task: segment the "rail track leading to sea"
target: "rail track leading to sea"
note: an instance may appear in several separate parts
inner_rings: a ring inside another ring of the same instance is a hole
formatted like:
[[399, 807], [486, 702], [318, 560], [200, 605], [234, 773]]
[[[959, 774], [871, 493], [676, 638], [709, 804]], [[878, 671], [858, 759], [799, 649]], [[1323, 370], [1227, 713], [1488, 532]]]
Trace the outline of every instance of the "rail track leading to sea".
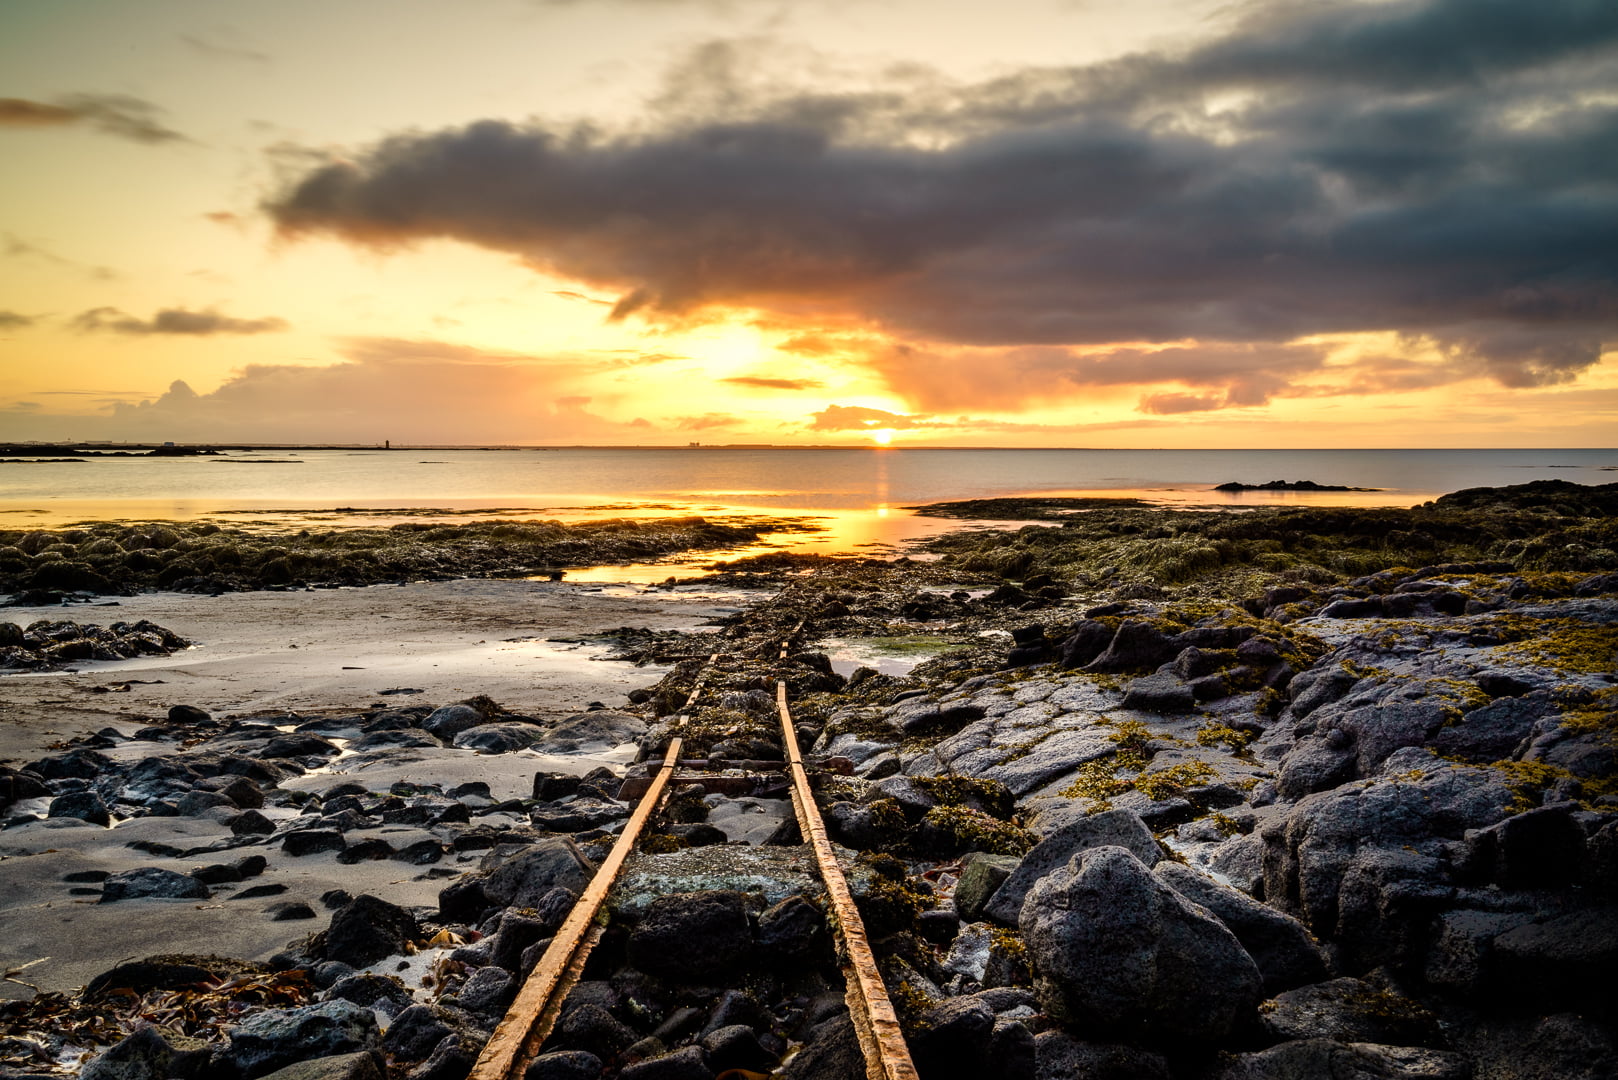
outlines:
[[[867, 1080], [916, 1080], [917, 1073], [854, 899], [812, 793], [816, 763], [804, 757], [790, 710], [787, 679], [775, 678], [775, 701], [781, 729], [783, 760], [735, 762], [683, 757], [693, 710], [726, 657], [741, 652], [760, 659], [774, 650], [774, 660], [783, 666], [808, 621], [803, 617], [786, 633], [769, 634], [710, 653], [694, 680], [660, 765], [645, 776], [627, 778], [619, 798], [640, 798], [613, 847], [535, 965], [474, 1065], [469, 1080], [517, 1080], [541, 1050], [560, 1017], [568, 994], [583, 976], [588, 958], [607, 930], [601, 911], [628, 858], [636, 849], [642, 834], [673, 788], [691, 784], [713, 785], [715, 779], [701, 770], [742, 765], [751, 771], [744, 781], [751, 790], [778, 788], [788, 792], [802, 842], [811, 850], [828, 900], [827, 918], [837, 935], [837, 957], [846, 985], [845, 1001], [865, 1059]], [[792, 582], [754, 611], [787, 608], [805, 582]], [[727, 628], [720, 636], [722, 646], [745, 621]]]

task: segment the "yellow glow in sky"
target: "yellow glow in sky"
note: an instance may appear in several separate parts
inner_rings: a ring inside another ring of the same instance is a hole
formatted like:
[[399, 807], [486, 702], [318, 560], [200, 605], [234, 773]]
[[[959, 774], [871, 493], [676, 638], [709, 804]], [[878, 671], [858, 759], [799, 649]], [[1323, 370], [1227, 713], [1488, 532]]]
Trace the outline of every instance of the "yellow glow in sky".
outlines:
[[[1565, 32], [1577, 5], [1534, 4], [1548, 46], [1510, 70], [1423, 62], [1400, 74], [1354, 44], [1374, 16], [1380, 42], [1406, 32], [1419, 59], [1425, 1], [1285, 3], [866, 0], [352, 2], [14, 0], [0, 19], [0, 440], [60, 439], [673, 445], [722, 443], [1162, 447], [1607, 446], [1618, 429], [1612, 263], [1593, 249], [1618, 211], [1618, 187], [1582, 140], [1614, 99], [1586, 61], [1615, 43]], [[1408, 141], [1415, 105], [1432, 136]], [[1453, 41], [1443, 56], [1496, 55]]]

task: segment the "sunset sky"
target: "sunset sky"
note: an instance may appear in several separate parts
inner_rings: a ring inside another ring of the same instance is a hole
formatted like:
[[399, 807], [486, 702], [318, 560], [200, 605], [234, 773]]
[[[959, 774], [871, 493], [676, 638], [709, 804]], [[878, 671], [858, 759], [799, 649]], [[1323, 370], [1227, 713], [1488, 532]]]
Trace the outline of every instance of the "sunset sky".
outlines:
[[0, 439], [576, 444], [736, 443], [1143, 447], [1613, 446], [1618, 436], [1618, 4], [1608, 0], [461, 0], [74, 0], [6, 0], [0, 22]]

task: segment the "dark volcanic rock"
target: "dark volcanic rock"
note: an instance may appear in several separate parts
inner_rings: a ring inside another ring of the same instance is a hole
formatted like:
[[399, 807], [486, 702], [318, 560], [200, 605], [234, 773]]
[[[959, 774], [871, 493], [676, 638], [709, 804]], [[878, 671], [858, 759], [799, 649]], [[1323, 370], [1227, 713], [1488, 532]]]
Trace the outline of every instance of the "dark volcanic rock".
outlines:
[[564, 839], [546, 839], [504, 862], [481, 881], [481, 891], [490, 903], [505, 907], [533, 907], [550, 889], [561, 886], [581, 894], [596, 869], [572, 842]]
[[813, 1028], [804, 1046], [780, 1071], [784, 1080], [847, 1080], [865, 1075], [865, 1061], [853, 1023], [846, 1013], [821, 1022]]
[[492, 718], [472, 706], [463, 704], [453, 704], [437, 709], [422, 721], [420, 726], [426, 731], [444, 741], [449, 742], [462, 732], [487, 722]]
[[1611, 982], [1611, 973], [1618, 964], [1618, 907], [1604, 906], [1570, 912], [1508, 930], [1493, 940], [1494, 970], [1499, 985], [1540, 1002], [1553, 1002], [1569, 1008], [1596, 1003], [1610, 1011], [1618, 1000]]
[[1005, 1072], [994, 1067], [989, 1055], [996, 1014], [987, 1004], [973, 997], [955, 997], [938, 1004], [924, 1014], [910, 1043], [913, 1058], [919, 1074], [931, 1078], [974, 1078], [988, 1075], [1005, 1076]]
[[701, 892], [667, 895], [653, 900], [641, 921], [630, 934], [627, 945], [630, 962], [639, 969], [655, 976], [688, 981], [700, 980], [732, 973], [747, 962], [754, 942], [742, 894], [731, 890], [709, 890]]
[[105, 903], [138, 898], [205, 898], [210, 895], [208, 887], [194, 877], [159, 867], [144, 867], [113, 874], [105, 880], [100, 902]]
[[702, 1037], [701, 1044], [710, 1068], [719, 1072], [731, 1069], [742, 1069], [758, 1071], [769, 1070], [775, 1063], [778, 1057], [765, 1048], [752, 1028], [744, 1024], [736, 1024], [717, 1029]]
[[389, 956], [402, 953], [419, 932], [415, 919], [406, 909], [369, 895], [361, 895], [334, 913], [324, 938], [321, 954], [325, 959], [346, 963], [356, 968], [363, 968]]
[[1356, 1080], [1472, 1080], [1471, 1063], [1461, 1054], [1415, 1047], [1401, 1047], [1364, 1043], [1346, 1045], [1330, 1039], [1306, 1039], [1282, 1044], [1260, 1052], [1237, 1055], [1211, 1076], [1211, 1080], [1299, 1080], [1303, 1078], [1352, 1078]]
[[1058, 651], [1059, 665], [1064, 668], [1080, 668], [1092, 663], [1110, 645], [1116, 629], [1107, 623], [1086, 619], [1077, 624], [1070, 636], [1063, 640]]
[[159, 1080], [170, 1075], [170, 1065], [175, 1056], [175, 1051], [157, 1028], [148, 1026], [139, 1029], [90, 1060], [78, 1074], [80, 1080]]
[[1129, 620], [1120, 625], [1108, 647], [1086, 666], [1083, 670], [1104, 673], [1112, 673], [1149, 670], [1173, 659], [1182, 646], [1148, 622]]
[[229, 1047], [219, 1056], [219, 1063], [238, 1076], [250, 1079], [263, 1076], [285, 1066], [315, 1058], [368, 1051], [380, 1047], [380, 1034], [374, 1014], [370, 1010], [345, 1001], [330, 1001], [315, 1005], [283, 1010], [269, 1010], [252, 1014], [231, 1030]]
[[1443, 1041], [1435, 1016], [1412, 1000], [1352, 978], [1342, 978], [1281, 993], [1265, 1005], [1260, 1017], [1265, 1030], [1277, 1039], [1329, 1038], [1345, 1042], [1381, 1043], [1401, 1046], [1432, 1045]]
[[600, 1006], [586, 1003], [565, 1011], [556, 1026], [552, 1041], [559, 1047], [583, 1050], [603, 1059], [612, 1059], [639, 1038], [634, 1031]]
[[1194, 690], [1174, 672], [1164, 671], [1137, 678], [1131, 683], [1122, 703], [1122, 708], [1165, 714], [1177, 714], [1191, 711], [1195, 704]]
[[498, 966], [485, 966], [474, 971], [456, 994], [460, 1006], [472, 1013], [495, 1021], [499, 1020], [515, 996], [518, 987], [511, 974]]
[[462, 732], [454, 737], [452, 745], [458, 748], [474, 750], [481, 753], [490, 754], [508, 753], [535, 745], [546, 735], [545, 729], [536, 724], [512, 721], [483, 724]]
[[830, 939], [825, 912], [801, 896], [790, 896], [760, 914], [757, 929], [757, 943], [761, 951], [772, 960], [793, 963], [806, 963], [829, 955]]
[[625, 1066], [619, 1074], [621, 1080], [712, 1080], [714, 1073], [707, 1063], [703, 1049], [699, 1046], [688, 1046], [659, 1056]]
[[1077, 853], [1103, 846], [1122, 846], [1148, 867], [1156, 865], [1162, 858], [1162, 849], [1138, 815], [1126, 810], [1113, 810], [1078, 819], [1058, 829], [1035, 845], [983, 906], [983, 915], [1007, 925], [1017, 926], [1025, 898], [1036, 883], [1053, 870], [1063, 866]]
[[1263, 982], [1263, 992], [1268, 995], [1325, 978], [1326, 968], [1319, 949], [1309, 933], [1298, 920], [1267, 906], [1181, 863], [1163, 862], [1152, 870], [1155, 877], [1186, 899], [1207, 909], [1231, 931], [1257, 965]]
[[524, 1074], [524, 1080], [600, 1080], [604, 1066], [600, 1058], [584, 1050], [565, 1050], [542, 1054], [534, 1059]]
[[1038, 1080], [1170, 1080], [1169, 1066], [1165, 1058], [1148, 1050], [1122, 1045], [1080, 1041], [1059, 1030], [1042, 1032], [1034, 1039]]
[[230, 827], [233, 834], [238, 836], [247, 835], [268, 835], [274, 833], [276, 826], [274, 821], [257, 809], [248, 809], [230, 819]]
[[452, 1017], [448, 1010], [440, 1006], [414, 1004], [401, 1011], [388, 1027], [382, 1042], [382, 1049], [391, 1056], [406, 1061], [418, 1061], [427, 1057], [437, 1045], [456, 1030], [446, 1019]]
[[304, 829], [286, 833], [282, 839], [282, 849], [285, 854], [293, 857], [310, 855], [330, 851], [342, 851], [347, 845], [342, 833], [335, 829]]
[[1450, 854], [1444, 840], [1459, 840], [1466, 830], [1486, 827], [1505, 818], [1513, 797], [1498, 772], [1441, 762], [1429, 753], [1413, 748], [1397, 752], [1387, 763], [1389, 776], [1312, 795], [1263, 827], [1264, 857], [1263, 894], [1268, 902], [1298, 917], [1313, 932], [1347, 947], [1357, 962], [1368, 966], [1392, 960], [1417, 964], [1428, 943], [1432, 915], [1449, 904], [1453, 889], [1446, 877]]
[[415, 1002], [411, 993], [398, 979], [373, 974], [349, 974], [335, 981], [327, 991], [327, 998], [344, 1000], [379, 1011], [390, 1017], [396, 1017]]
[[100, 796], [93, 791], [80, 791], [59, 795], [50, 802], [47, 814], [48, 818], [72, 818], [107, 827], [111, 821], [110, 810]]
[[953, 896], [954, 907], [961, 920], [968, 922], [978, 922], [983, 916], [984, 909], [995, 892], [1018, 867], [1023, 860], [1015, 856], [973, 852], [961, 858], [962, 867]]
[[384, 1080], [385, 1074], [378, 1065], [376, 1055], [372, 1052], [355, 1052], [316, 1058], [286, 1066], [267, 1075], [261, 1080]]
[[648, 731], [645, 720], [633, 714], [607, 709], [596, 709], [568, 717], [547, 732], [537, 749], [547, 753], [568, 753], [605, 749], [638, 739]]
[[1084, 851], [1037, 882], [1028, 895], [1019, 924], [1035, 976], [1035, 989], [1046, 1012], [1079, 1030], [1143, 1038], [1163, 1038], [1205, 1042], [1222, 1038], [1251, 1017], [1259, 998], [1260, 976], [1254, 963], [1227, 927], [1153, 878], [1147, 867], [1125, 848], [1103, 847]]
[[1465, 871], [1468, 878], [1512, 889], [1552, 888], [1574, 884], [1585, 868], [1587, 843], [1584, 832], [1574, 815], [1575, 805], [1569, 802], [1535, 808], [1466, 835]]

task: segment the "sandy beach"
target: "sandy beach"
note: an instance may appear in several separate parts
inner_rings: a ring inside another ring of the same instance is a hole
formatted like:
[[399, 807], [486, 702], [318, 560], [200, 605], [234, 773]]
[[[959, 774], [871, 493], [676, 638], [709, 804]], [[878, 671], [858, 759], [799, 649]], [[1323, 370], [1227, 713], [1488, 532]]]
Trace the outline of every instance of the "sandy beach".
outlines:
[[[188, 638], [194, 646], [166, 657], [73, 665], [65, 671], [0, 676], [0, 757], [15, 768], [49, 753], [51, 744], [111, 727], [127, 736], [183, 703], [219, 717], [270, 712], [305, 716], [351, 714], [385, 704], [446, 704], [484, 693], [514, 713], [555, 722], [596, 702], [621, 708], [630, 690], [655, 684], [666, 669], [607, 659], [607, 646], [551, 641], [625, 627], [697, 631], [709, 620], [737, 609], [742, 593], [548, 582], [463, 580], [399, 586], [201, 596], [157, 592], [89, 605], [5, 609], [4, 618], [24, 625], [43, 618], [102, 624], [147, 618]], [[101, 888], [85, 876], [156, 865], [181, 871], [236, 856], [159, 858], [130, 846], [144, 840], [196, 849], [231, 839], [231, 830], [215, 816], [131, 819], [107, 828], [66, 817], [7, 829], [0, 844], [1, 965], [24, 982], [0, 983], [0, 997], [25, 999], [38, 989], [68, 991], [128, 957], [201, 952], [263, 960], [316, 925], [274, 918], [286, 905], [307, 904], [317, 912], [328, 889], [384, 893], [402, 904], [433, 904], [446, 876], [476, 865], [476, 851], [432, 869], [386, 860], [341, 865], [330, 851], [295, 859], [271, 858], [269, 868], [234, 891], [209, 900], [147, 899], [104, 906], [95, 902]], [[384, 792], [394, 781], [487, 782], [494, 800], [528, 796], [535, 771], [585, 772], [597, 765], [628, 762], [632, 747], [614, 753], [550, 756], [530, 751], [492, 755], [447, 748], [416, 748], [365, 763], [340, 759], [283, 786], [320, 792], [347, 780]], [[133, 760], [162, 749], [150, 742], [131, 742], [106, 750], [111, 757]], [[384, 825], [375, 835], [403, 847], [419, 829]]]

